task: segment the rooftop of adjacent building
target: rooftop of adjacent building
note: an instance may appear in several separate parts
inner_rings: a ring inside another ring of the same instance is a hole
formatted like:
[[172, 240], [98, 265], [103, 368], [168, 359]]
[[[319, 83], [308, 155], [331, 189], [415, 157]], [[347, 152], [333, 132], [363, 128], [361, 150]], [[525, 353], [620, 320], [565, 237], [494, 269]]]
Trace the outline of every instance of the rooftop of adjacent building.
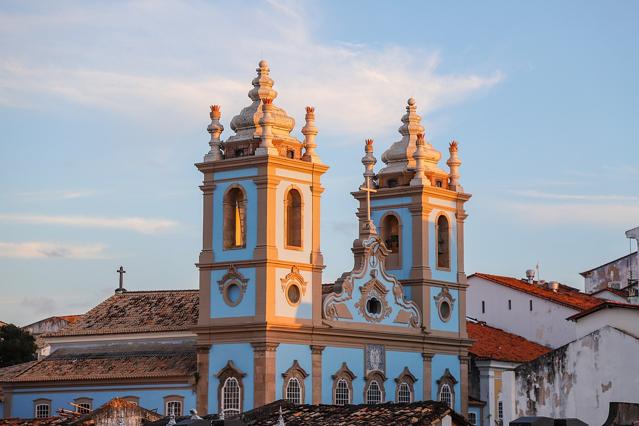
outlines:
[[630, 253], [610, 261], [598, 266], [585, 271], [578, 273], [585, 278], [591, 273], [594, 271], [605, 267], [623, 260], [625, 259], [629, 261], [632, 257], [637, 256], [637, 251], [635, 251]]
[[639, 305], [635, 304], [626, 303], [604, 300], [603, 302], [595, 306], [577, 313], [567, 318], [569, 320], [577, 321], [578, 320], [599, 311], [611, 309], [615, 309], [630, 310], [639, 313]]
[[477, 272], [469, 276], [469, 278], [476, 277], [528, 294], [544, 299], [553, 303], [559, 304], [579, 311], [589, 309], [602, 303], [602, 299], [593, 296], [585, 293], [573, 287], [558, 283], [556, 288], [552, 288], [551, 282], [538, 281], [534, 280], [530, 281], [523, 279], [505, 276]]
[[132, 333], [153, 332], [182, 331], [190, 330], [197, 323], [199, 308], [199, 290], [155, 290], [153, 291], [128, 291], [116, 293], [90, 310], [78, 320], [63, 330], [46, 335], [46, 337]]
[[498, 328], [490, 326], [483, 322], [468, 318], [467, 323], [468, 336], [474, 341], [472, 345], [469, 349], [469, 353], [478, 359], [495, 360], [509, 362], [525, 362], [530, 361], [552, 350], [549, 348]]

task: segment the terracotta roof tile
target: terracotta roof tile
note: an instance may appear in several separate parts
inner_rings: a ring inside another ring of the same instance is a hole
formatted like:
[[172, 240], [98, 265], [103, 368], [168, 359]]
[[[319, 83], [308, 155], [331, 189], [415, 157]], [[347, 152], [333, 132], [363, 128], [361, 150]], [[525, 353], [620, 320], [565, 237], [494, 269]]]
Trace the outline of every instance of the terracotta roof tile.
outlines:
[[527, 293], [576, 310], [582, 310], [589, 309], [603, 302], [601, 299], [595, 297], [579, 291], [579, 290], [562, 284], [556, 292], [541, 285], [536, 281], [531, 284], [516, 278], [489, 274], [481, 273], [474, 273], [470, 277], [478, 277], [522, 292]]
[[196, 371], [196, 353], [194, 347], [177, 345], [173, 347], [166, 345], [140, 344], [138, 345], [112, 345], [103, 347], [82, 349], [74, 348], [58, 350], [45, 359], [31, 363], [29, 367], [24, 369], [17, 374], [5, 377], [2, 381], [7, 382], [90, 380], [129, 378], [147, 378], [178, 377], [189, 376]]
[[467, 328], [469, 337], [475, 341], [469, 350], [471, 354], [480, 359], [487, 359], [511, 362], [525, 362], [530, 361], [546, 353], [551, 351], [551, 349], [514, 334], [509, 333], [497, 328], [489, 326], [484, 323], [480, 322], [467, 321]]
[[343, 406], [329, 405], [296, 405], [280, 400], [242, 414], [242, 420], [244, 424], [253, 426], [270, 425], [276, 424], [279, 416], [279, 408], [281, 407], [285, 424], [289, 426], [308, 425], [312, 424], [317, 426], [332, 425], [354, 426], [363, 425], [379, 426], [398, 425], [430, 425], [449, 414], [453, 419], [453, 425], [465, 426], [470, 425], [466, 420], [443, 403], [434, 401], [422, 401], [406, 404], [387, 403], [374, 405], [347, 405]]
[[58, 336], [156, 332], [177, 331], [188, 330], [197, 324], [199, 304], [199, 290], [168, 290], [166, 291], [132, 291], [113, 295], [89, 311], [78, 320], [62, 330], [45, 336]]

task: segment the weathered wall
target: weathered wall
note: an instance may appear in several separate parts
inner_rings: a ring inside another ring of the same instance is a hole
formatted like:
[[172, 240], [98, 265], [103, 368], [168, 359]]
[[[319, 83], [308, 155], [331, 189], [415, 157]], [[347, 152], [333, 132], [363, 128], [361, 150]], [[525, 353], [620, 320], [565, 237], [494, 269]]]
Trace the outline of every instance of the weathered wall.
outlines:
[[637, 252], [621, 258], [608, 264], [602, 266], [589, 272], [585, 278], [585, 292], [590, 293], [607, 287], [611, 281], [620, 281], [622, 287], [626, 287], [629, 275], [629, 271], [632, 271], [632, 277], [635, 278], [639, 277], [637, 269]]
[[603, 424], [608, 414], [608, 409], [610, 401], [639, 402], [639, 375], [635, 374], [636, 362], [639, 357], [639, 339], [613, 327], [607, 326], [598, 330], [533, 361], [519, 366], [515, 371], [515, 408], [517, 416], [544, 416], [561, 418], [570, 417], [578, 418], [592, 425]]

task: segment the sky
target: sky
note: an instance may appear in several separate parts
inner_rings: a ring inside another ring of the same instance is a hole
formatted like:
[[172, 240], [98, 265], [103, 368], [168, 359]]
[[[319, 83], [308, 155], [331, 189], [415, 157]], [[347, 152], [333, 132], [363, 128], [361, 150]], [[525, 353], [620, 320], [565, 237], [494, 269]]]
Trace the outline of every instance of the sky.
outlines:
[[48, 316], [83, 313], [112, 294], [118, 283], [117, 267], [126, 267], [125, 286], [130, 290], [198, 288], [198, 275], [194, 264], [201, 248], [201, 176], [194, 166], [208, 150], [208, 105], [221, 104], [225, 138], [231, 135], [229, 120], [250, 102], [247, 96], [259, 59], [268, 59], [278, 96], [275, 102], [298, 121], [293, 134], [299, 137], [306, 104], [316, 107], [317, 152], [330, 169], [323, 178], [322, 245], [326, 266], [323, 279], [327, 283], [353, 267], [350, 248], [357, 233], [353, 192], [361, 181], [363, 140], [373, 137], [378, 155], [400, 137], [397, 131], [407, 98], [414, 97], [429, 141], [447, 157], [446, 149], [452, 138], [460, 142], [461, 184], [473, 196], [466, 206], [466, 270], [521, 277], [539, 262], [542, 278], [584, 288], [579, 273], [630, 252], [624, 231], [639, 225], [639, 123], [638, 40], [639, 3], [628, 1], [451, 2], [279, 1], [69, 1], [41, 2], [4, 0], [0, 8], [0, 320], [25, 325]]

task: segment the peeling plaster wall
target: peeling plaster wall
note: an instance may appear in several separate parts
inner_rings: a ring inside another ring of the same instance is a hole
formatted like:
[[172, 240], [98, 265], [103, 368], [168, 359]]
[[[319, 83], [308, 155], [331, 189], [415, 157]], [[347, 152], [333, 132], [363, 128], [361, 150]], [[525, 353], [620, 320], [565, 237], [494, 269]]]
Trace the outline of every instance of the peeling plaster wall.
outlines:
[[610, 401], [631, 402], [639, 402], [639, 375], [633, 373], [636, 369], [636, 361], [639, 357], [639, 339], [613, 327], [606, 326], [533, 361], [517, 367], [515, 371], [515, 406], [516, 416], [544, 416], [560, 418], [578, 418], [592, 425], [602, 424], [607, 417]]
[[635, 252], [630, 255], [621, 258], [608, 264], [599, 267], [590, 271], [584, 279], [586, 292], [591, 293], [608, 287], [610, 282], [615, 281], [620, 281], [622, 287], [626, 287], [630, 270], [632, 273], [632, 277], [637, 279], [639, 271], [637, 271], [637, 253]]

